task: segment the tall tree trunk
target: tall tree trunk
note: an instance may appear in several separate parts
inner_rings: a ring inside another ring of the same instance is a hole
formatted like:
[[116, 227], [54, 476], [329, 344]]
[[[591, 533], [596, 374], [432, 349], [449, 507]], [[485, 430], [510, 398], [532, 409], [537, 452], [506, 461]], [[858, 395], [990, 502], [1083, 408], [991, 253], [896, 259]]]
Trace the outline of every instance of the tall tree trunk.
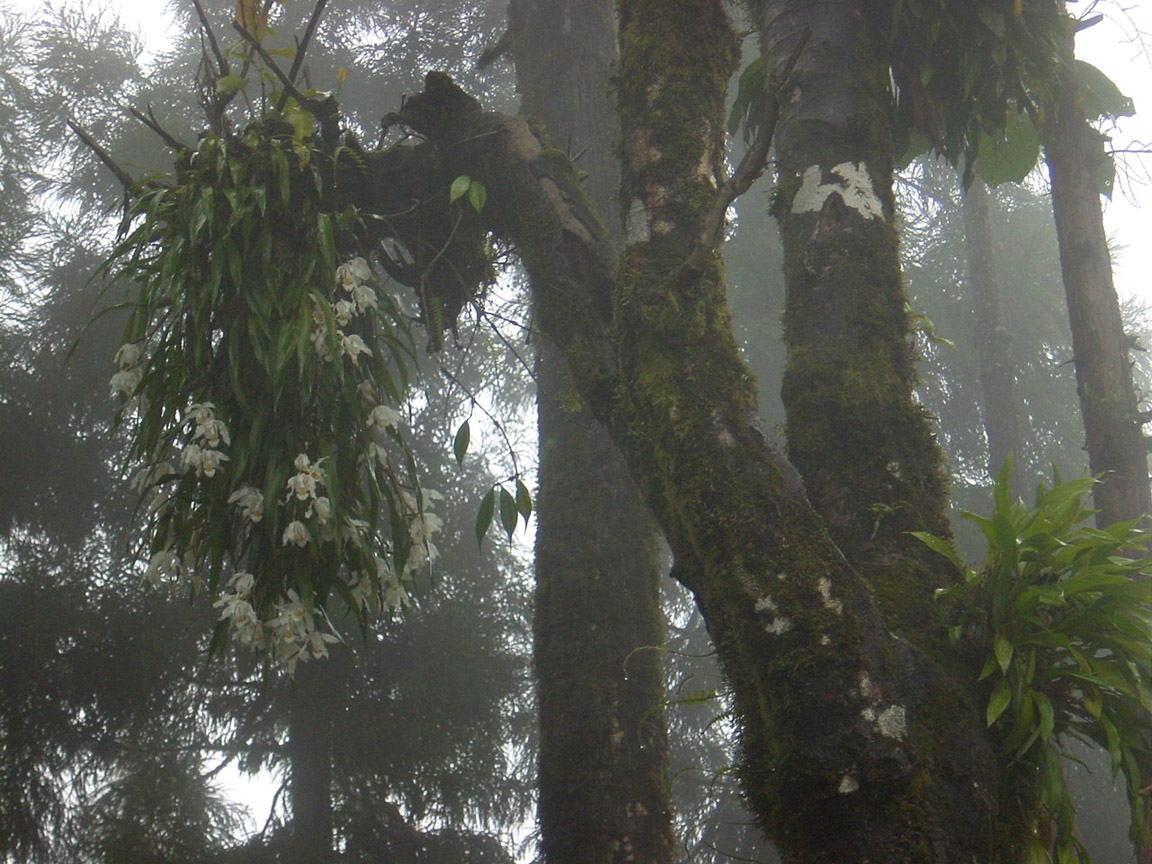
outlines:
[[[534, 652], [541, 734], [538, 772], [541, 851], [546, 864], [668, 864], [673, 856], [661, 659], [664, 625], [660, 596], [661, 558], [657, 529], [610, 437], [584, 405], [560, 352], [546, 337], [536, 343], [539, 445]], [[524, 113], [542, 124], [553, 145], [578, 154], [589, 178], [587, 193], [601, 213], [612, 213], [618, 170], [612, 151], [614, 116], [609, 77], [616, 50], [615, 6], [612, 0], [514, 0], [510, 8], [510, 30]]]
[[328, 665], [315, 661], [298, 664], [289, 696], [289, 726], [287, 748], [289, 767], [289, 799], [292, 816], [292, 845], [289, 855], [290, 864], [326, 864], [332, 860], [333, 852], [331, 791], [332, 787], [331, 764], [332, 725], [331, 714], [333, 706], [341, 704], [344, 688], [333, 688], [331, 663], [339, 661], [332, 657]]
[[1152, 511], [1147, 456], [1111, 264], [1103, 222], [1097, 168], [1104, 155], [1099, 137], [1083, 116], [1078, 84], [1075, 78], [1073, 39], [1071, 31], [1064, 52], [1063, 71], [1056, 99], [1047, 112], [1043, 141], [1048, 164], [1062, 273], [1069, 308], [1077, 386], [1084, 421], [1090, 472], [1103, 478], [1094, 490], [1098, 526], [1104, 527], [1118, 521], [1136, 519]]
[[1012, 475], [1013, 489], [1024, 492], [1021, 480], [1022, 457], [1016, 408], [1015, 367], [1010, 355], [1011, 338], [1004, 324], [1000, 303], [1000, 286], [995, 268], [988, 189], [983, 180], [976, 176], [969, 188], [963, 192], [963, 216], [968, 263], [968, 286], [975, 312], [974, 340], [979, 362], [985, 428], [989, 454], [988, 470], [990, 477], [996, 477], [1011, 453], [1015, 455]]
[[[1071, 28], [1063, 52], [1062, 72], [1055, 102], [1050, 105], [1042, 135], [1049, 172], [1062, 273], [1069, 311], [1078, 392], [1085, 429], [1085, 441], [1091, 473], [1102, 476], [1093, 491], [1097, 525], [1103, 528], [1116, 522], [1146, 517], [1152, 510], [1152, 501], [1146, 447], [1134, 386], [1103, 221], [1097, 166], [1104, 157], [1099, 136], [1084, 117], [1074, 67], [1074, 35]], [[1141, 789], [1152, 785], [1152, 756], [1140, 766]], [[1145, 845], [1137, 848], [1139, 864], [1152, 864], [1152, 846]]]
[[768, 0], [759, 4], [761, 44], [768, 67], [780, 81], [803, 39], [804, 44], [782, 89], [775, 144], [779, 182], [774, 210], [784, 243], [786, 290], [784, 321], [788, 360], [782, 392], [787, 418], [789, 456], [801, 474], [814, 507], [823, 515], [837, 544], [871, 584], [890, 628], [922, 643], [939, 639], [944, 632], [933, 592], [942, 585], [938, 561], [907, 532], [924, 530], [946, 538], [946, 479], [928, 415], [911, 397], [917, 378], [893, 216], [891, 109], [885, 62], [876, 49], [862, 4], [854, 0]]

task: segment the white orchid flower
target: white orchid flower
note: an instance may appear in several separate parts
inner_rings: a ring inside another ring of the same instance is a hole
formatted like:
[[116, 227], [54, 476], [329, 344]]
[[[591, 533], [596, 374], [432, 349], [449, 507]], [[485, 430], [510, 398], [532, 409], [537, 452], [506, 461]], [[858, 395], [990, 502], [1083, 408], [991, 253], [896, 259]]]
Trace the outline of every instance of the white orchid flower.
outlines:
[[300, 547], [305, 546], [310, 540], [310, 535], [307, 528], [304, 523], [298, 520], [294, 520], [288, 524], [283, 533], [282, 540], [282, 545], [286, 545], [292, 543]]
[[358, 256], [337, 267], [335, 277], [337, 285], [349, 291], [371, 278], [371, 270], [364, 258]]
[[127, 369], [137, 365], [143, 357], [143, 349], [141, 343], [137, 342], [131, 342], [122, 344], [115, 355], [115, 361], [121, 369]]
[[329, 498], [324, 496], [319, 496], [310, 504], [305, 514], [306, 518], [310, 518], [314, 512], [320, 523], [325, 523], [331, 516], [331, 503]]
[[378, 309], [378, 298], [374, 289], [369, 285], [358, 285], [351, 291], [357, 310], [362, 313], [370, 309]]
[[298, 500], [302, 501], [316, 497], [316, 482], [310, 474], [305, 472], [301, 472], [289, 478], [286, 485], [290, 491]]
[[358, 361], [358, 355], [363, 354], [368, 356], [372, 356], [372, 352], [359, 334], [341, 334], [340, 339], [341, 349], [354, 363]]
[[398, 609], [402, 607], [411, 606], [411, 601], [409, 595], [401, 584], [396, 580], [391, 580], [384, 590], [383, 595], [384, 604], [393, 609]]
[[207, 449], [201, 449], [200, 453], [201, 461], [200, 470], [204, 476], [210, 478], [214, 477], [222, 462], [231, 460], [229, 456], [217, 450]]
[[216, 418], [210, 418], [201, 423], [198, 423], [193, 434], [193, 440], [204, 438], [208, 447], [218, 447], [222, 441], [226, 445], [230, 444], [230, 436], [227, 426], [220, 420]]
[[205, 402], [201, 403], [196, 403], [189, 406], [187, 419], [191, 419], [198, 425], [202, 425], [215, 417], [215, 405], [211, 402]]
[[355, 305], [352, 301], [344, 300], [340, 300], [333, 304], [333, 315], [337, 324], [342, 327], [347, 326], [351, 321], [352, 317], [358, 313]]
[[252, 573], [241, 571], [234, 574], [229, 581], [229, 586], [232, 587], [237, 596], [244, 597], [249, 597], [255, 585], [255, 578]]
[[109, 381], [112, 396], [122, 394], [126, 397], [131, 397], [135, 392], [143, 378], [143, 369], [139, 366], [132, 366], [114, 374]]
[[182, 452], [181, 461], [184, 468], [186, 469], [195, 467], [199, 470], [202, 465], [202, 448], [198, 445], [193, 443], [186, 446]]
[[250, 520], [254, 523], [258, 523], [263, 519], [264, 499], [262, 492], [251, 485], [244, 485], [232, 493], [227, 502], [231, 504], [238, 504], [241, 509], [242, 517]]
[[143, 577], [143, 580], [154, 587], [158, 586], [165, 577], [171, 578], [177, 575], [179, 571], [179, 560], [175, 551], [169, 549], [154, 553], [151, 557]]
[[386, 405], [377, 405], [369, 414], [368, 422], [375, 430], [382, 433], [389, 427], [396, 429], [400, 420], [400, 415], [398, 411]]
[[314, 630], [308, 634], [308, 648], [309, 652], [314, 659], [318, 659], [330, 656], [326, 645], [341, 641], [335, 635], [328, 633], [323, 633], [317, 630]]

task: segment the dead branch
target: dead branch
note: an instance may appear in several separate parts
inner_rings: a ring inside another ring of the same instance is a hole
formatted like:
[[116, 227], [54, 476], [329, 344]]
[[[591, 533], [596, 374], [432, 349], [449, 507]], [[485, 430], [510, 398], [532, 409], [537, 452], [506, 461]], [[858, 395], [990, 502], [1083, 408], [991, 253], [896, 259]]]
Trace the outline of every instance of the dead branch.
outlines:
[[205, 33], [213, 54], [215, 57], [220, 70], [220, 76], [223, 77], [230, 74], [230, 65], [224, 55], [221, 51], [215, 37], [209, 21], [203, 8], [199, 0], [192, 0], [203, 31]]
[[[328, 0], [317, 0], [304, 34], [298, 46], [288, 77], [290, 81], [294, 82], [300, 70], [311, 38], [318, 26], [322, 12]], [[288, 91], [286, 87], [276, 106], [278, 111], [283, 110]]]
[[191, 149], [188, 145], [173, 136], [161, 127], [154, 115], [151, 105], [149, 105], [147, 115], [130, 105], [127, 109], [133, 116], [161, 138], [168, 147], [184, 151]]
[[81, 141], [95, 153], [98, 157], [114, 174], [124, 187], [126, 191], [131, 190], [135, 183], [133, 179], [96, 140], [70, 118], [65, 121], [69, 128], [79, 137]]

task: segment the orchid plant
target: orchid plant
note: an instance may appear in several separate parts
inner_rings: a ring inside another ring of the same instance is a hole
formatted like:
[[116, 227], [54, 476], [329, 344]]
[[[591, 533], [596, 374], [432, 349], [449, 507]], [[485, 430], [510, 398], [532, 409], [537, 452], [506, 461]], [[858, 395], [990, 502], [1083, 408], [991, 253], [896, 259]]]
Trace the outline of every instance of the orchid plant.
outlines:
[[298, 662], [324, 656], [338, 637], [327, 611], [336, 596], [365, 624], [369, 615], [405, 607], [412, 574], [436, 557], [434, 493], [419, 487], [413, 458], [404, 443], [399, 407], [404, 397], [414, 344], [401, 309], [381, 288], [359, 246], [363, 225], [355, 208], [332, 209], [333, 157], [311, 133], [311, 124], [278, 122], [272, 110], [241, 133], [205, 134], [194, 150], [181, 153], [174, 174], [147, 178], [132, 187], [120, 241], [106, 266], [108, 274], [133, 284], [127, 305], [131, 312], [110, 385], [122, 403], [118, 416], [129, 429], [142, 499], [144, 580], [196, 593], [205, 589], [221, 611], [212, 649], [234, 644], [264, 651], [292, 672]]

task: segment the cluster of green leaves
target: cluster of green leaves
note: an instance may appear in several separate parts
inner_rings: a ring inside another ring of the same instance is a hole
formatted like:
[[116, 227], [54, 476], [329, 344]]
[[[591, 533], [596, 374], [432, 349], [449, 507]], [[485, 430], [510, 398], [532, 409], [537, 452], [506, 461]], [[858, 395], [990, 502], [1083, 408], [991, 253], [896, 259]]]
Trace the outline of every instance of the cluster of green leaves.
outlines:
[[960, 3], [949, 0], [896, 0], [887, 30], [892, 70], [898, 96], [898, 114], [902, 127], [915, 138], [932, 146], [953, 161], [970, 160], [984, 147], [1002, 136], [1011, 119], [1023, 112], [1032, 117], [1056, 92], [1059, 49], [1072, 23], [1057, 0], [972, 0]]
[[501, 526], [511, 540], [521, 516], [526, 526], [532, 512], [532, 500], [529, 490], [520, 478], [516, 477], [514, 481], [515, 493], [511, 492], [501, 483], [495, 484], [483, 497], [478, 508], [475, 524], [475, 532], [478, 544], [482, 542], [492, 524], [498, 503]]
[[[134, 415], [132, 455], [143, 461], [153, 499], [148, 509], [147, 554], [187, 573], [206, 574], [210, 596], [228, 567], [251, 572], [256, 582], [248, 599], [262, 623], [272, 621], [277, 605], [294, 592], [311, 611], [323, 607], [334, 592], [365, 620], [365, 595], [379, 597], [391, 574], [406, 574], [413, 546], [422, 544], [426, 501], [414, 479], [416, 467], [397, 431], [392, 408], [403, 398], [413, 346], [406, 322], [392, 298], [378, 291], [364, 261], [353, 259], [361, 221], [353, 208], [336, 211], [332, 203], [332, 167], [340, 152], [328, 154], [293, 105], [292, 118], [270, 111], [238, 135], [204, 135], [194, 151], [180, 154], [175, 174], [145, 179], [133, 192], [123, 235], [106, 266], [111, 274], [137, 285], [124, 341], [139, 380], [121, 412]], [[209, 447], [199, 427], [205, 418], [221, 422], [229, 435], [214, 447], [226, 457], [211, 470], [188, 455], [189, 446]], [[300, 454], [317, 484], [309, 490], [289, 489], [289, 478], [302, 472]], [[353, 299], [348, 278], [338, 286], [338, 267], [357, 263], [359, 296]], [[353, 596], [352, 587], [368, 579], [372, 589]], [[228, 623], [222, 620], [215, 644], [223, 645]], [[307, 534], [285, 532], [294, 522], [305, 526]]]
[[450, 204], [467, 195], [470, 204], [477, 214], [481, 214], [486, 200], [487, 194], [485, 184], [466, 175], [460, 175], [454, 179], [450, 187], [449, 200]]
[[1082, 504], [1094, 481], [1089, 477], [1038, 489], [1036, 504], [1029, 508], [1011, 496], [1008, 465], [996, 480], [994, 510], [989, 518], [965, 513], [980, 529], [988, 544], [987, 560], [981, 570], [968, 569], [944, 540], [924, 533], [914, 535], [955, 564], [963, 579], [940, 593], [957, 599], [961, 619], [949, 630], [953, 643], [979, 651], [984, 661], [979, 677], [987, 693], [986, 716], [1006, 761], [1032, 766], [1037, 773], [1040, 819], [1054, 821], [1056, 833], [1051, 856], [1038, 837], [1033, 838], [1031, 861], [1063, 864], [1088, 860], [1075, 836], [1073, 804], [1063, 774], [1063, 735], [1099, 744], [1110, 752], [1114, 774], [1122, 771], [1132, 811], [1131, 838], [1148, 842], [1147, 792], [1141, 793], [1139, 766], [1149, 760], [1148, 717], [1152, 705], [1152, 558], [1144, 554], [1152, 535], [1128, 521], [1100, 530], [1083, 524], [1092, 514]]

